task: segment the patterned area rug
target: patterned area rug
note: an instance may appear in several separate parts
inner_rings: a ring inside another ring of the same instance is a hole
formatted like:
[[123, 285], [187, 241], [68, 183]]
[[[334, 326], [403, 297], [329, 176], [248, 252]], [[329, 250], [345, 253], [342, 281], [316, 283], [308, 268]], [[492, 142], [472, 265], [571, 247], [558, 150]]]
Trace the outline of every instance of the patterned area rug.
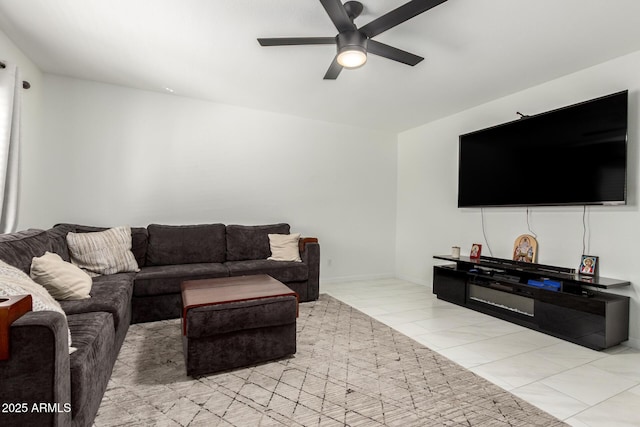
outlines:
[[317, 302], [301, 304], [297, 327], [298, 331], [297, 354], [274, 362], [192, 379], [186, 376], [182, 351], [179, 320], [131, 325], [95, 422], [95, 426], [142, 425], [167, 426], [498, 426], [559, 426], [564, 424], [558, 420], [396, 331], [330, 296], [322, 295]]

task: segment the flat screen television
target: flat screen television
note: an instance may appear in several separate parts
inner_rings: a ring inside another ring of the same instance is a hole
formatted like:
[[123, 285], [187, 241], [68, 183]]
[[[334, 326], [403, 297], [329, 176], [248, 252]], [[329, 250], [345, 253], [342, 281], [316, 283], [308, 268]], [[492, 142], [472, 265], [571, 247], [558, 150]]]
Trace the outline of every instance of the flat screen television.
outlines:
[[533, 116], [526, 117], [507, 123], [459, 136], [459, 162], [458, 207], [585, 205], [613, 205], [626, 204], [627, 130], [628, 90]]

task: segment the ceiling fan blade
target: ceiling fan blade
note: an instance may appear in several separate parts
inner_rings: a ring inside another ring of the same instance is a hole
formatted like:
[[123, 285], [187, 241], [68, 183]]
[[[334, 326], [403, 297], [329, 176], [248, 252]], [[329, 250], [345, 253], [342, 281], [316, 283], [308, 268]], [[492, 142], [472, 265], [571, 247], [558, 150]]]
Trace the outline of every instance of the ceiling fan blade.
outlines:
[[339, 75], [343, 68], [337, 61], [337, 55], [336, 55], [331, 64], [324, 77], [324, 79], [333, 80], [337, 79], [338, 75]]
[[367, 24], [360, 28], [359, 31], [370, 38], [375, 36], [418, 15], [448, 0], [413, 0], [395, 9]]
[[292, 38], [259, 38], [257, 39], [261, 46], [277, 46], [294, 45], [298, 45], [335, 44], [336, 42], [335, 37], [296, 37]]
[[321, 3], [332, 21], [339, 32], [351, 31], [356, 30], [356, 26], [349, 17], [345, 8], [340, 0], [320, 0]]
[[368, 40], [368, 45], [367, 49], [368, 53], [374, 54], [380, 56], [396, 61], [409, 65], [414, 66], [423, 60], [424, 58], [394, 47], [372, 40]]

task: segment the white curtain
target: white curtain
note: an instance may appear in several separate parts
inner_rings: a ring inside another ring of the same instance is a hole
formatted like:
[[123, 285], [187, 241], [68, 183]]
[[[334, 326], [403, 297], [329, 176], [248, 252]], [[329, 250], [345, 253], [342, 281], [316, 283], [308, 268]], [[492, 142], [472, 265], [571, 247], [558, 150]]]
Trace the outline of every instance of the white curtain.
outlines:
[[19, 75], [19, 70], [15, 65], [5, 61], [0, 61], [0, 205], [0, 233], [8, 233], [16, 230], [17, 224], [19, 197], [19, 174], [20, 136], [20, 117], [22, 82]]

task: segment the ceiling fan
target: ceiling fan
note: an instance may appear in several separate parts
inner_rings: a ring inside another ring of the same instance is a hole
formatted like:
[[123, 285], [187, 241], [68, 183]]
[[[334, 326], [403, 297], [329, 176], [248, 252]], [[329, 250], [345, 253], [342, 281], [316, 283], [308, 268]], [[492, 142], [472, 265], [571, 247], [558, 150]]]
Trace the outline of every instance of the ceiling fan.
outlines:
[[337, 29], [339, 33], [334, 37], [304, 37], [282, 38], [258, 38], [259, 45], [267, 46], [337, 44], [337, 53], [323, 78], [332, 80], [336, 79], [343, 68], [353, 69], [362, 66], [366, 61], [368, 53], [380, 56], [409, 65], [414, 66], [424, 59], [424, 58], [371, 39], [372, 38], [448, 0], [413, 0], [397, 8], [361, 27], [357, 28], [353, 21], [360, 15], [363, 9], [362, 3], [358, 1], [348, 1], [343, 5], [340, 0], [319, 0]]

